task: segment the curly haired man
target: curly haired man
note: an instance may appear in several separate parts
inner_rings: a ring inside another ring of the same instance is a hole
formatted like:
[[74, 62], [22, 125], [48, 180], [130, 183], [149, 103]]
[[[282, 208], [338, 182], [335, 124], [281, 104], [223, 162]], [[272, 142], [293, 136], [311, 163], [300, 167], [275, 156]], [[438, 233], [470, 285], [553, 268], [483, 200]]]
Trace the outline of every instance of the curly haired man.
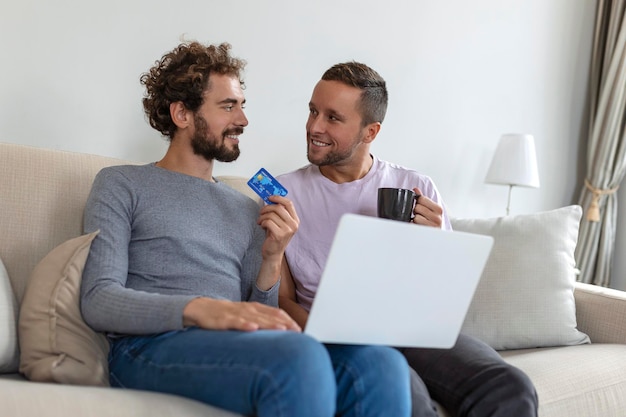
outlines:
[[213, 177], [214, 161], [234, 161], [239, 155], [239, 138], [248, 122], [244, 112], [245, 100], [241, 75], [245, 62], [231, 56], [229, 44], [206, 46], [195, 42], [184, 43], [165, 55], [140, 79], [147, 89], [143, 105], [151, 126], [170, 139], [168, 150], [160, 161], [140, 166], [120, 166], [105, 168], [96, 177], [85, 209], [84, 232], [100, 231], [92, 244], [83, 275], [80, 309], [90, 327], [108, 334], [110, 343], [109, 367], [111, 385], [181, 395], [242, 414], [264, 417], [410, 416], [409, 374], [407, 362], [399, 352], [389, 347], [324, 345], [303, 334], [299, 326], [277, 305], [281, 263], [286, 246], [298, 228], [300, 222], [291, 200], [278, 196], [271, 197], [272, 204], [262, 207]]

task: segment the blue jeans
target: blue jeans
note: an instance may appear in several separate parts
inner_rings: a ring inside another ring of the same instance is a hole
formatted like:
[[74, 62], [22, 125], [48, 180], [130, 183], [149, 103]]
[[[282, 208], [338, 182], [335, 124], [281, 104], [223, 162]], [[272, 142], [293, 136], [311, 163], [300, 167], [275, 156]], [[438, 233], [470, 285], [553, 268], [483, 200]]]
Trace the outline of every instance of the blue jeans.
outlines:
[[454, 416], [461, 417], [537, 417], [538, 399], [532, 382], [522, 371], [505, 362], [496, 351], [482, 341], [461, 333], [456, 343], [451, 349], [400, 348], [413, 370], [411, 374], [411, 383], [413, 406], [412, 417], [434, 417], [438, 415], [430, 398], [435, 400]]
[[109, 358], [111, 386], [139, 389], [175, 394], [191, 398], [225, 409], [249, 416], [269, 417], [380, 416], [409, 417], [411, 409], [408, 366], [403, 356], [393, 348], [374, 346], [324, 345], [301, 333], [263, 330], [254, 332], [218, 331], [190, 328], [151, 336], [129, 336], [112, 340]]

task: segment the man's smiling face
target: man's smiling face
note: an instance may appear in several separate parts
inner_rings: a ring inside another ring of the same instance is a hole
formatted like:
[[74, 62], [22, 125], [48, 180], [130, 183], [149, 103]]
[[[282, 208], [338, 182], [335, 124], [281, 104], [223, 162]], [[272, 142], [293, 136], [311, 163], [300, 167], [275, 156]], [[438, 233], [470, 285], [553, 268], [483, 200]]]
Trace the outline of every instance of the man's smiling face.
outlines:
[[337, 81], [320, 80], [314, 89], [309, 105], [309, 116], [306, 124], [307, 138], [307, 157], [312, 164], [320, 166], [340, 164], [348, 162], [352, 159], [364, 136], [364, 129], [362, 125], [362, 117], [358, 107], [361, 99], [361, 90]]
[[194, 133], [191, 139], [191, 143], [194, 153], [200, 155], [209, 161], [214, 159], [224, 162], [230, 162], [236, 160], [240, 154], [239, 145], [239, 135], [243, 133], [244, 128], [249, 123], [243, 111], [245, 100], [242, 89], [238, 78], [234, 76], [217, 74], [210, 74], [209, 88], [204, 94], [204, 101], [201, 107], [194, 114]]

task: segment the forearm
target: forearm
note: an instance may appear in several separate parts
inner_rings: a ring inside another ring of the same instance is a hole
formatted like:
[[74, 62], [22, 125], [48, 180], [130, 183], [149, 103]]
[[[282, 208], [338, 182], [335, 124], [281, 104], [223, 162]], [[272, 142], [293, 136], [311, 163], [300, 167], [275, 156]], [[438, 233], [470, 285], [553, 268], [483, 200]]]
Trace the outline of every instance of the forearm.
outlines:
[[121, 287], [109, 286], [95, 287], [85, 293], [81, 299], [81, 312], [86, 322], [96, 331], [110, 332], [124, 334], [154, 334], [183, 328], [183, 311], [185, 307], [195, 296], [171, 295], [154, 294]]
[[274, 287], [278, 282], [280, 278], [281, 265], [282, 261], [282, 253], [280, 256], [274, 257], [268, 259], [264, 259], [261, 264], [257, 278], [256, 284], [259, 289], [263, 291], [267, 291]]
[[[278, 306], [279, 282], [280, 278], [279, 269], [277, 272], [275, 265], [263, 261], [259, 269], [255, 281], [254, 278], [250, 284], [251, 288], [242, 301], [257, 302], [270, 306], [276, 307]], [[248, 287], [245, 283], [243, 287]]]

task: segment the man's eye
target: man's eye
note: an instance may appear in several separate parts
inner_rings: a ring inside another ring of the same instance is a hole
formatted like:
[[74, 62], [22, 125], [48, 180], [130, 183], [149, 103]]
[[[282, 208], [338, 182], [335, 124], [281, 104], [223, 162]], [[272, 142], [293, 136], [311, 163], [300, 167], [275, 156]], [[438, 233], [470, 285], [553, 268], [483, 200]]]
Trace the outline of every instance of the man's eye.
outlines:
[[233, 111], [231, 110], [235, 107], [232, 105], [228, 105], [230, 106], [226, 106], [225, 109], [228, 112]]
[[311, 116], [315, 116], [317, 115], [317, 111], [314, 109], [309, 109], [309, 113]]

